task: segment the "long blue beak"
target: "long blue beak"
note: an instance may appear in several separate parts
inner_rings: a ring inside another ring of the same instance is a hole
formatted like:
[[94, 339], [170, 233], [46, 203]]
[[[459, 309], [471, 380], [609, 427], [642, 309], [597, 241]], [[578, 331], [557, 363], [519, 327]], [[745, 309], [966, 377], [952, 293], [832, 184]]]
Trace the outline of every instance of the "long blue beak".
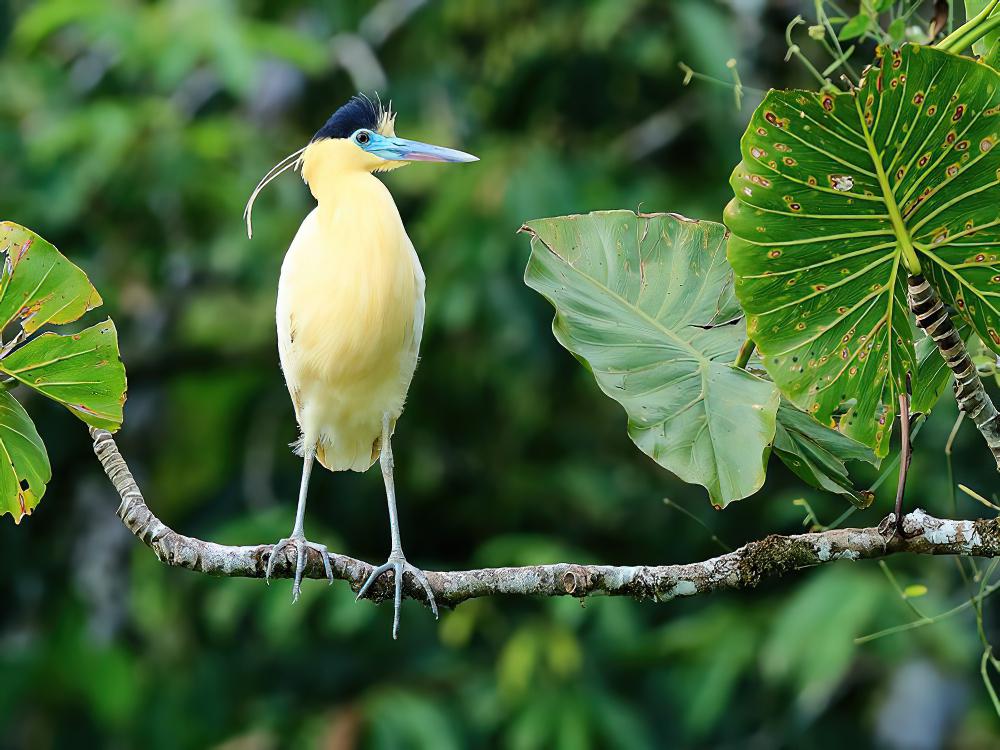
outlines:
[[377, 136], [373, 138], [366, 150], [382, 158], [395, 161], [464, 163], [478, 161], [478, 157], [458, 150], [433, 145], [413, 140], [394, 137]]

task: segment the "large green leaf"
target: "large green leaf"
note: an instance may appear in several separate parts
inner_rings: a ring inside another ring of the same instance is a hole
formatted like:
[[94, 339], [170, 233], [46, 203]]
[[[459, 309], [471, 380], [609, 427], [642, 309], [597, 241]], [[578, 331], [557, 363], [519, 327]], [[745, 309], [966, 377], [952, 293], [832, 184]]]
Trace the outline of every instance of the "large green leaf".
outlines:
[[30, 230], [11, 222], [0, 222], [0, 248], [6, 255], [0, 282], [0, 331], [19, 318], [23, 329], [28, 335], [47, 323], [60, 324], [75, 321], [86, 312], [102, 304], [102, 299], [84, 272], [68, 260], [48, 242]]
[[846, 460], [861, 461], [873, 464], [877, 463], [876, 457], [871, 449], [821, 424], [805, 413], [783, 402], [777, 413], [777, 427], [773, 449], [777, 456], [798, 476], [813, 487], [845, 497], [860, 508], [868, 507], [873, 499], [872, 493], [855, 489], [845, 464]]
[[51, 471], [47, 453], [32, 421], [18, 401], [7, 390], [0, 390], [0, 515], [10, 513], [18, 523], [24, 515], [30, 514], [44, 493], [46, 485], [51, 477]]
[[109, 319], [76, 334], [66, 335], [47, 333], [38, 336], [0, 360], [0, 371], [62, 404], [88, 424], [113, 431], [121, 427], [126, 386], [125, 370], [118, 353], [117, 334], [113, 322]]
[[737, 197], [727, 207], [726, 222], [732, 232], [728, 255], [737, 276], [736, 292], [748, 316], [748, 328], [774, 381], [791, 401], [823, 422], [870, 446], [884, 457], [906, 372], [919, 376], [906, 297], [906, 255], [918, 257], [924, 273], [981, 337], [1000, 349], [1000, 267], [995, 247], [1000, 245], [1000, 183], [997, 176], [997, 114], [1000, 110], [1000, 73], [976, 61], [930, 48], [907, 45], [892, 53], [885, 48], [856, 91], [838, 93], [772, 90], [754, 114], [741, 143], [743, 159], [730, 180]]
[[602, 390], [627, 410], [629, 435], [639, 448], [685, 481], [705, 486], [716, 506], [748, 496], [762, 486], [769, 447], [774, 436], [778, 394], [773, 384], [731, 366], [745, 334], [725, 257], [725, 229], [717, 223], [692, 221], [673, 215], [638, 215], [627, 210], [536, 220], [524, 226], [532, 239], [532, 254], [525, 275], [526, 283], [547, 298], [557, 308], [553, 328], [557, 340], [589, 366]]
[[995, 69], [1000, 68], [1000, 38], [991, 44], [981, 55], [982, 61]]
[[[59, 402], [90, 425], [116, 431], [121, 425], [126, 383], [124, 369], [119, 357], [116, 330], [110, 320], [72, 335], [46, 333], [30, 339], [43, 325], [70, 323], [103, 302], [84, 272], [37, 234], [12, 222], [0, 222], [0, 252], [4, 253], [0, 285], [0, 334], [10, 338], [0, 345], [0, 372]], [[27, 414], [6, 390], [1, 390], [0, 403], [0, 515], [10, 511], [17, 522], [36, 506], [51, 474], [44, 446]]]

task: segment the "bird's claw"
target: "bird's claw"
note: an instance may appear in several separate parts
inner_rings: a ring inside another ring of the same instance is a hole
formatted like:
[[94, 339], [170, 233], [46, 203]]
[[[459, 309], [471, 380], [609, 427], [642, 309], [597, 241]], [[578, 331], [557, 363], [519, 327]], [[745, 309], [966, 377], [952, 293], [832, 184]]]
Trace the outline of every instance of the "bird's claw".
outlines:
[[397, 639], [399, 627], [403, 574], [408, 572], [423, 588], [426, 594], [428, 602], [435, 619], [439, 618], [439, 614], [433, 591], [426, 574], [421, 570], [408, 563], [402, 554], [392, 554], [387, 561], [373, 570], [364, 583], [357, 594], [356, 601], [362, 599], [373, 583], [382, 575], [392, 569], [394, 576], [394, 605], [393, 640]]
[[312, 549], [319, 553], [323, 561], [325, 571], [329, 584], [333, 583], [333, 573], [329, 553], [326, 546], [308, 541], [304, 536], [293, 536], [282, 539], [272, 546], [265, 572], [265, 580], [268, 585], [276, 560], [285, 547], [291, 545], [296, 549], [296, 561], [292, 595], [293, 602], [297, 601], [301, 592], [301, 583], [305, 565], [306, 549]]

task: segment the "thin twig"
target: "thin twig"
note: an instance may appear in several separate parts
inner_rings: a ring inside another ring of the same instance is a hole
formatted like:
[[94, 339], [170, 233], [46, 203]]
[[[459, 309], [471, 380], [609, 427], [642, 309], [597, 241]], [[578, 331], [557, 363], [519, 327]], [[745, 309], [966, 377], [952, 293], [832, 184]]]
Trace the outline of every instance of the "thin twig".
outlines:
[[910, 436], [910, 398], [911, 382], [910, 373], [906, 374], [906, 390], [899, 395], [901, 435], [901, 441], [899, 475], [895, 503], [896, 533], [903, 534], [902, 520], [902, 510], [907, 478], [912, 456]]
[[[887, 636], [894, 635], [923, 627], [936, 624], [976, 605], [976, 598], [965, 601], [946, 611], [934, 616], [884, 629], [867, 635], [854, 638], [854, 644], [861, 644], [873, 641]], [[985, 599], [1000, 588], [1000, 582], [984, 588], [977, 601]]]
[[714, 543], [726, 552], [732, 552], [733, 548], [722, 540], [708, 525], [689, 510], [669, 498], [665, 497], [663, 500], [664, 504], [677, 510], [705, 529]]

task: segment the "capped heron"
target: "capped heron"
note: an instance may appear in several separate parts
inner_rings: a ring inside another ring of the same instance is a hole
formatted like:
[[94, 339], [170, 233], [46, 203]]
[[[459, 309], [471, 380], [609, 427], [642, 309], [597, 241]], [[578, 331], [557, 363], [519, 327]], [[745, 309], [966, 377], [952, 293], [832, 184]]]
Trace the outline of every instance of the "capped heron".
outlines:
[[340, 107], [306, 145], [277, 164], [253, 190], [244, 214], [250, 238], [252, 205], [262, 188], [286, 170], [298, 168], [318, 204], [304, 219], [285, 256], [280, 273], [276, 312], [279, 358], [301, 434], [294, 447], [304, 460], [296, 515], [291, 535], [273, 545], [266, 571], [268, 581], [278, 554], [291, 546], [297, 555], [292, 594], [294, 602], [299, 598], [307, 548], [315, 549], [322, 557], [329, 580], [333, 579], [327, 547], [306, 540], [303, 523], [310, 475], [314, 459], [331, 471], [364, 471], [380, 459], [389, 513], [391, 547], [388, 561], [374, 569], [358, 593], [360, 599], [379, 576], [392, 570], [395, 584], [393, 638], [398, 636], [403, 573], [409, 573], [423, 586], [435, 617], [437, 606], [426, 574], [408, 563], [402, 549], [395, 498], [391, 438], [416, 367], [424, 317], [424, 273], [389, 190], [373, 173], [392, 170], [414, 161], [470, 162], [478, 159], [463, 152], [396, 137], [392, 109], [359, 94]]

